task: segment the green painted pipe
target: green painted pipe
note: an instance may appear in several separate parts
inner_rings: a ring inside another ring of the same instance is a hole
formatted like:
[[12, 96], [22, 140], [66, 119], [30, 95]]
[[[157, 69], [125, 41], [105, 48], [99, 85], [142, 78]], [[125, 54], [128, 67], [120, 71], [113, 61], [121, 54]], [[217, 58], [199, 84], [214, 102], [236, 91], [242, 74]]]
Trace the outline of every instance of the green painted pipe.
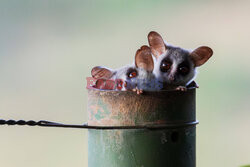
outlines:
[[196, 121], [195, 114], [195, 88], [190, 88], [187, 92], [171, 91], [146, 92], [142, 95], [138, 95], [133, 92], [125, 91], [107, 91], [91, 89], [88, 90], [88, 124], [98, 126], [140, 126], [155, 127], [152, 129], [130, 129], [88, 130], [88, 166], [91, 167], [195, 167], [195, 147], [196, 129], [195, 125]]

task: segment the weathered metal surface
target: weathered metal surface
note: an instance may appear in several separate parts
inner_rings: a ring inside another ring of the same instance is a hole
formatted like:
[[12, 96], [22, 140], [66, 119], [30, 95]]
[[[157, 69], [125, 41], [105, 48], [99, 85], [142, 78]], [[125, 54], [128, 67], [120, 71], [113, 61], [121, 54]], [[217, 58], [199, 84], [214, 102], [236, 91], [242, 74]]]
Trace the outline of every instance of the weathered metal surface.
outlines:
[[88, 155], [89, 153], [88, 164], [89, 167], [195, 167], [195, 127], [183, 129], [161, 130], [152, 130], [154, 131], [146, 130], [89, 130], [89, 135], [88, 140], [89, 142]]
[[142, 95], [138, 95], [134, 92], [128, 91], [107, 91], [92, 89], [88, 89], [88, 125], [101, 125], [99, 126], [107, 125], [113, 126], [126, 125], [133, 125], [154, 124], [177, 123], [188, 122], [195, 121], [195, 89], [188, 89], [188, 92], [172, 91], [146, 92]]
[[[195, 167], [195, 125], [192, 126], [185, 126], [178, 128], [156, 129], [152, 130], [146, 129], [125, 129], [103, 130], [88, 130], [88, 163], [89, 167], [175, 167]], [[183, 124], [196, 121], [195, 114], [195, 89], [191, 88], [187, 92], [171, 91], [146, 92], [142, 95], [138, 95], [133, 92], [121, 91], [105, 91], [92, 89], [88, 91], [88, 124], [98, 126], [124, 126], [147, 125], [154, 125]]]

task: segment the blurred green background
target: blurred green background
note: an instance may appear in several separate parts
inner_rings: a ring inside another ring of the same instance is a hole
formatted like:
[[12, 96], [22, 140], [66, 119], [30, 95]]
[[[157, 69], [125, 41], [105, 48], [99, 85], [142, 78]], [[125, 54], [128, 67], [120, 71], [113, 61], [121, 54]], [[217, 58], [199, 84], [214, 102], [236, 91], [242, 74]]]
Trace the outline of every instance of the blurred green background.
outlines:
[[[132, 62], [136, 51], [140, 46], [147, 43], [147, 35], [149, 31], [154, 30], [162, 34], [166, 42], [185, 48], [195, 48], [201, 45], [207, 45], [214, 49], [214, 56], [199, 70], [199, 74], [196, 80], [200, 86], [197, 92], [197, 118], [200, 122], [197, 129], [197, 167], [232, 167], [250, 164], [250, 88], [250, 71], [249, 67], [250, 55], [249, 43], [250, 35], [250, 1], [225, 1], [191, 0], [187, 1], [139, 0], [105, 0], [35, 0], [0, 0], [0, 118], [9, 119], [41, 120], [41, 119], [66, 123], [81, 124], [86, 121], [86, 77], [90, 76], [90, 71], [93, 66], [100, 65], [116, 68]], [[14, 127], [0, 126], [0, 166], [9, 167], [45, 167], [87, 167], [87, 134], [85, 130], [52, 128], [26, 127]]]

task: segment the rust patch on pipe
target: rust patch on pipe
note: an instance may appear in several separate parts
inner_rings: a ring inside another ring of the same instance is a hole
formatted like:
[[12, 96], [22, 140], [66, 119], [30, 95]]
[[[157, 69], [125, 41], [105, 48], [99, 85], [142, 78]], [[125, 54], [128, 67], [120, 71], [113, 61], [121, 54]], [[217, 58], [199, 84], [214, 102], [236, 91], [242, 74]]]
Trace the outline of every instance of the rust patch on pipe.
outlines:
[[102, 90], [92, 89], [88, 89], [88, 125], [112, 126], [133, 125], [157, 124], [174, 123], [180, 122], [195, 121], [195, 89], [191, 87], [187, 92], [173, 91], [168, 91], [146, 92], [142, 95], [138, 95], [134, 92], [126, 91]]

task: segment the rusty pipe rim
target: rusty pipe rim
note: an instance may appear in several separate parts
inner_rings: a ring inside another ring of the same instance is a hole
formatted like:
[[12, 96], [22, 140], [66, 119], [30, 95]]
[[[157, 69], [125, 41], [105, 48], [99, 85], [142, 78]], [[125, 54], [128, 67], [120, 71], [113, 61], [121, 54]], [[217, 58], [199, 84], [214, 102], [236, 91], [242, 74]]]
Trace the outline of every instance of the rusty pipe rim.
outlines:
[[88, 92], [88, 125], [96, 127], [106, 127], [123, 128], [127, 129], [132, 128], [136, 129], [145, 128], [169, 128], [182, 127], [195, 125], [199, 122], [195, 118], [195, 94], [196, 86], [189, 86], [187, 91], [183, 91], [172, 89], [167, 90], [151, 91], [145, 91], [140, 96], [133, 91], [109, 90], [98, 89], [94, 88], [87, 88]]
[[[113, 90], [103, 89], [99, 89], [92, 87], [94, 88], [86, 88], [87, 90], [91, 90], [103, 92], [117, 92], [132, 93], [136, 93], [131, 90], [121, 91], [123, 90]], [[165, 93], [168, 92], [181, 92], [183, 91], [172, 89], [167, 89], [169, 90], [165, 90], [151, 91], [144, 91], [144, 93], [149, 94]], [[187, 91], [196, 89], [196, 87], [187, 87]]]

